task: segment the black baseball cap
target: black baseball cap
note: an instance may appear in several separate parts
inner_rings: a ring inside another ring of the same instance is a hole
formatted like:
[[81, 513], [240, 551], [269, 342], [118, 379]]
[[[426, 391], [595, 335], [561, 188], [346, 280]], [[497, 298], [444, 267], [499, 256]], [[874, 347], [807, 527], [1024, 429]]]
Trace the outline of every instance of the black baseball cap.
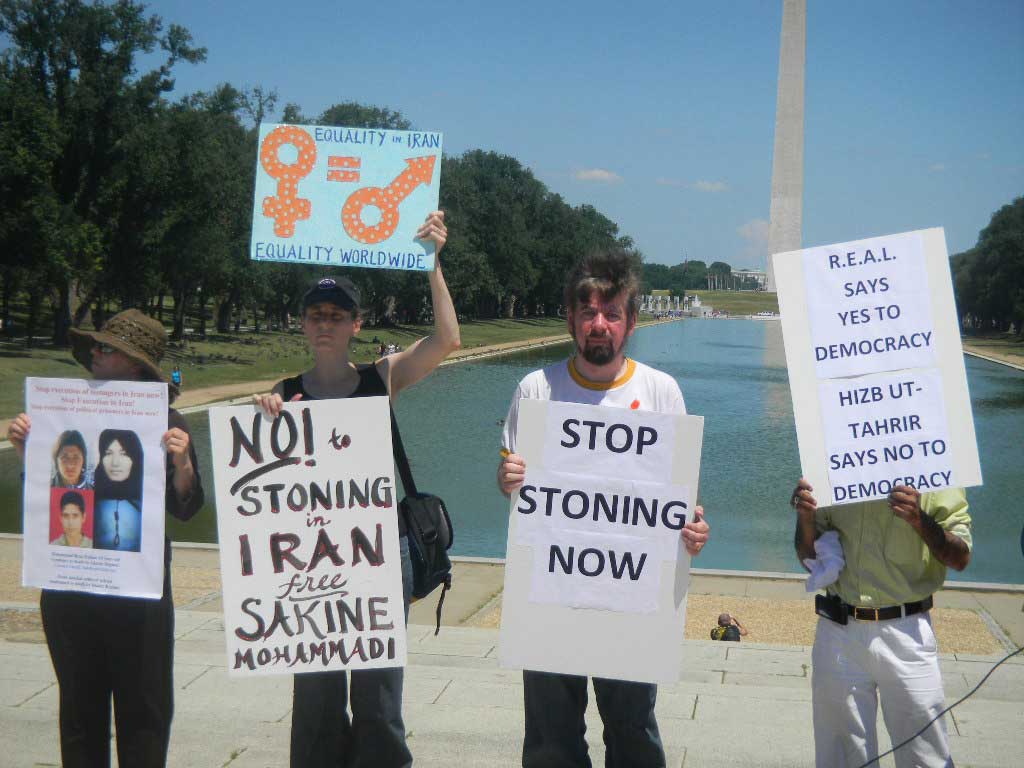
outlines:
[[305, 294], [302, 300], [302, 310], [303, 314], [308, 307], [320, 303], [329, 303], [351, 312], [358, 311], [360, 300], [360, 291], [347, 277], [329, 277], [318, 280]]

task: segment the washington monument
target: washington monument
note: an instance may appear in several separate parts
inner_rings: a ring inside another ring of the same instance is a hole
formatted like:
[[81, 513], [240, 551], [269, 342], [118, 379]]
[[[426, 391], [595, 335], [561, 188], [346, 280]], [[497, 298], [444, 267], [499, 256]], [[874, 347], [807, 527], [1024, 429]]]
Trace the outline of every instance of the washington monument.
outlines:
[[[802, 217], [804, 99], [805, 52], [806, 46], [806, 0], [783, 0], [777, 99], [768, 241], [768, 255], [800, 249], [802, 245], [801, 231]], [[769, 258], [767, 273], [767, 291], [776, 291], [774, 272]]]

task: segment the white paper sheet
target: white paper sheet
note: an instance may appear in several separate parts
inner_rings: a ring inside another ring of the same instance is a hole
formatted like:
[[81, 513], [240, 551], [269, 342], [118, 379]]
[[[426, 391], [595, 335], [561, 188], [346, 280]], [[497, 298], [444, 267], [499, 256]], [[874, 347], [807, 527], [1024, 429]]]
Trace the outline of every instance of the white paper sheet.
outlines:
[[229, 673], [234, 675], [279, 674], [405, 666], [406, 640], [388, 398], [373, 398], [285, 403], [285, 412], [271, 424], [252, 406], [211, 409], [210, 414]]
[[663, 482], [671, 473], [673, 452], [675, 445], [675, 424], [673, 416], [652, 412], [551, 401], [544, 439], [544, 464], [561, 472], [603, 477], [622, 477], [624, 461], [629, 463], [632, 479], [651, 482]]
[[660, 544], [651, 538], [603, 533], [552, 531], [552, 535], [534, 547], [534, 564], [529, 598], [532, 602], [559, 605], [575, 608], [591, 608], [627, 613], [652, 613], [658, 610], [662, 554]]
[[851, 243], [804, 250], [803, 257], [809, 318], [817, 376], [821, 379], [927, 366], [934, 364], [936, 336], [920, 235], [907, 233]]
[[943, 403], [941, 374], [933, 368], [819, 382], [829, 461], [829, 476], [835, 503], [885, 498], [896, 485], [910, 485], [924, 491], [957, 486], [949, 448], [950, 440]]
[[[165, 505], [165, 451], [161, 438], [167, 429], [168, 400], [166, 383], [26, 378], [27, 412], [32, 421], [25, 465], [23, 585], [43, 588], [152, 599], [159, 599], [163, 592]], [[82, 445], [81, 473], [68, 468], [68, 458], [77, 466]]]

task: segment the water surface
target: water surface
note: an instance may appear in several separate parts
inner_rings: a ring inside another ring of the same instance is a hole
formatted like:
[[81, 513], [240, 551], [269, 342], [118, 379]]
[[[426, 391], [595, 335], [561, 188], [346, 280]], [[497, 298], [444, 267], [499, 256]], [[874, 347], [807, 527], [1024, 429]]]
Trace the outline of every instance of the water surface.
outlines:
[[[766, 571], [795, 571], [799, 568], [792, 549], [793, 514], [786, 501], [800, 470], [780, 325], [776, 322], [737, 320], [691, 320], [638, 329], [630, 343], [631, 356], [670, 373], [679, 381], [689, 412], [706, 417], [699, 497], [712, 527], [712, 541], [695, 564], [702, 567]], [[570, 348], [565, 345], [443, 367], [400, 397], [395, 407], [418, 486], [443, 498], [455, 520], [455, 554], [496, 557], [504, 556], [508, 504], [495, 485], [502, 421], [517, 382], [531, 370], [565, 358]], [[976, 358], [967, 358], [967, 370], [985, 485], [967, 491], [974, 520], [974, 557], [967, 571], [950, 577], [975, 581], [1024, 583], [1024, 560], [1020, 548], [1024, 475], [1020, 470], [1024, 417], [1024, 373]], [[12, 450], [0, 455], [0, 530], [19, 531], [18, 466]], [[217, 533], [213, 511], [209, 503], [195, 520], [185, 524], [169, 520], [169, 534], [176, 540], [214, 541]], [[200, 456], [201, 469], [212, 498], [208, 427], [205, 412], [188, 416]]]

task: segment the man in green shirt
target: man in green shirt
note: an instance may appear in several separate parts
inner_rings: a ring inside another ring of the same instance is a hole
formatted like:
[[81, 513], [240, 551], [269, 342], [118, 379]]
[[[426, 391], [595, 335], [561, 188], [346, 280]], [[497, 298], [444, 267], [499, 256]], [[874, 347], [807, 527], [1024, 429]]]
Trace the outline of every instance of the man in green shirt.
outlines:
[[[945, 707], [936, 643], [929, 616], [933, 594], [944, 583], [947, 566], [962, 571], [969, 563], [971, 551], [971, 521], [963, 489], [948, 489], [922, 494], [910, 486], [896, 486], [887, 499], [819, 509], [810, 485], [802, 478], [792, 494], [791, 504], [797, 511], [795, 546], [801, 562], [815, 558], [814, 541], [826, 531], [837, 530], [846, 564], [818, 604], [819, 618], [812, 658], [812, 689], [817, 766], [859, 766], [878, 755], [876, 719], [878, 700], [893, 745], [910, 738]], [[894, 754], [897, 768], [913, 766], [952, 766], [944, 720], [939, 721]]]

